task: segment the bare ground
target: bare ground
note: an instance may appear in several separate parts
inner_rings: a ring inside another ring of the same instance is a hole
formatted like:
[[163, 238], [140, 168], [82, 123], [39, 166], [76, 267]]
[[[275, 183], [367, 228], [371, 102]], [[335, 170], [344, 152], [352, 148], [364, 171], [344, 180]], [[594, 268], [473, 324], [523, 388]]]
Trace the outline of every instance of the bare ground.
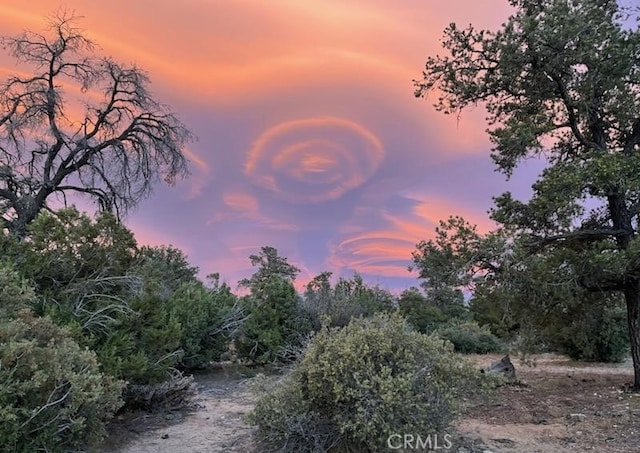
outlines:
[[[529, 366], [513, 360], [521, 385], [508, 385], [499, 388], [492, 398], [468, 402], [469, 408], [456, 427], [459, 434], [452, 450], [461, 453], [491, 452], [496, 453], [554, 453], [590, 451], [624, 453], [638, 452], [640, 443], [640, 394], [627, 392], [624, 387], [631, 382], [633, 375], [631, 364], [586, 364], [574, 362], [557, 355], [539, 355], [534, 357], [536, 366]], [[248, 378], [233, 370], [219, 371], [196, 375], [199, 391], [194, 410], [159, 414], [130, 414], [115, 421], [102, 452], [132, 453], [233, 452], [251, 453], [259, 451], [252, 440], [252, 428], [245, 423], [244, 417], [252, 408], [253, 398], [247, 387]], [[469, 357], [483, 367], [500, 358], [494, 355]]]
[[[535, 357], [536, 366], [527, 366], [514, 361], [518, 377], [526, 385], [501, 387], [491, 400], [482, 402], [471, 408], [458, 425], [459, 432], [468, 438], [481, 439], [488, 449], [494, 452], [533, 453], [577, 452], [590, 451], [624, 453], [638, 452], [640, 443], [640, 394], [626, 391], [626, 386], [632, 381], [633, 373], [630, 362], [618, 365], [606, 364], [587, 364], [574, 362], [557, 355], [541, 355]], [[499, 356], [477, 356], [473, 359], [483, 367]]]
[[119, 417], [112, 425], [102, 452], [127, 453], [190, 453], [237, 452], [250, 453], [254, 451], [252, 436], [252, 428], [244, 422], [244, 416], [253, 408], [253, 396], [247, 387], [249, 377], [240, 370], [218, 369], [208, 373], [199, 373], [194, 376], [198, 386], [198, 394], [194, 402], [194, 407], [189, 410], [151, 414], [142, 412]]

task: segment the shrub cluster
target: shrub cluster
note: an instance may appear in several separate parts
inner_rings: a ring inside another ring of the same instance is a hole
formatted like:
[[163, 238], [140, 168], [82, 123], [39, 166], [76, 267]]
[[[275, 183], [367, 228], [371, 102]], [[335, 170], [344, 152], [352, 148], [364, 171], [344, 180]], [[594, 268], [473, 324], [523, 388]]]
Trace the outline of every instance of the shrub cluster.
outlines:
[[504, 346], [500, 339], [493, 335], [487, 327], [482, 327], [473, 321], [449, 325], [438, 330], [437, 333], [440, 337], [452, 343], [456, 352], [467, 354], [475, 353], [479, 354], [494, 353], [498, 353], [504, 351]]
[[457, 413], [459, 397], [481, 386], [480, 375], [474, 368], [455, 355], [449, 344], [434, 336], [427, 336], [412, 330], [398, 314], [388, 315], [380, 314], [370, 319], [355, 319], [345, 328], [322, 329], [313, 339], [300, 361], [286, 378], [270, 386], [267, 380], [257, 386], [261, 395], [248, 419], [257, 426], [260, 439], [270, 448], [293, 452], [304, 451], [387, 451], [387, 438], [392, 434], [418, 432], [443, 433]]
[[[204, 284], [181, 251], [172, 247], [138, 247], [130, 231], [108, 212], [92, 219], [73, 208], [41, 215], [30, 224], [25, 238], [0, 235], [0, 419], [0, 434], [14, 450], [79, 449], [97, 440], [104, 431], [104, 423], [123, 403], [147, 409], [184, 404], [193, 392], [193, 381], [179, 372], [202, 367], [231, 353], [250, 363], [299, 361], [293, 372], [259, 401], [253, 416], [265, 443], [293, 451], [300, 449], [323, 451], [334, 448], [376, 451], [384, 447], [384, 438], [391, 433], [444, 429], [456, 413], [456, 395], [466, 390], [474, 372], [453, 355], [453, 351], [482, 353], [502, 351], [502, 344], [489, 330], [467, 319], [483, 310], [469, 310], [459, 289], [430, 290], [426, 297], [414, 287], [397, 298], [377, 286], [368, 286], [359, 274], [330, 283], [331, 272], [323, 272], [312, 280], [301, 298], [293, 285], [299, 270], [269, 246], [249, 257], [257, 272], [239, 283], [250, 292], [238, 298], [216, 273]], [[590, 360], [620, 360], [627, 350], [624, 314], [617, 299], [604, 309], [594, 310], [594, 316], [584, 307], [555, 315], [549, 331], [540, 332], [546, 342], [576, 358]], [[494, 297], [490, 320], [505, 319]]]
[[331, 272], [323, 272], [317, 276], [308, 284], [300, 305], [301, 316], [308, 320], [311, 328], [316, 331], [326, 324], [335, 327], [346, 326], [352, 319], [360, 317], [369, 317], [381, 312], [392, 312], [396, 307], [395, 298], [391, 293], [377, 286], [370, 286], [366, 284], [361, 276], [357, 273], [351, 278], [339, 278], [333, 287], [330, 282]]
[[179, 348], [182, 352], [180, 363], [181, 367], [188, 369], [195, 369], [204, 367], [211, 362], [219, 359], [227, 350], [228, 344], [233, 334], [241, 327], [243, 316], [242, 308], [228, 285], [219, 283], [217, 276], [213, 275], [211, 279], [211, 286], [206, 286], [199, 282], [182, 283], [168, 299], [167, 308], [170, 317], [181, 325], [181, 332]]
[[279, 276], [275, 275], [268, 278], [252, 288], [252, 294], [243, 298], [241, 302], [243, 305], [246, 317], [235, 343], [238, 355], [255, 363], [263, 364], [277, 360], [281, 351], [294, 341], [296, 334], [295, 326], [297, 318], [297, 303], [298, 297], [292, 283]]
[[[138, 248], [132, 234], [110, 214], [104, 214], [92, 219], [73, 208], [41, 215], [29, 225], [28, 237], [21, 239], [0, 234], [0, 254], [7, 262], [0, 265], [0, 386], [1, 444], [8, 442], [14, 451], [69, 450], [94, 441], [104, 433], [103, 423], [124, 402], [139, 406], [141, 398], [153, 394], [152, 405], [157, 407], [186, 400], [192, 393], [190, 382], [178, 376], [175, 368], [197, 367], [219, 358], [240, 318], [237, 312], [237, 299], [226, 285], [206, 286], [195, 277], [197, 269], [190, 266], [182, 252], [171, 247]], [[123, 391], [123, 380], [128, 390]]]
[[105, 423], [120, 406], [123, 383], [101, 372], [95, 353], [80, 346], [72, 337], [69, 331], [56, 325], [48, 318], [35, 316], [27, 307], [34, 304], [35, 293], [7, 266], [0, 267], [0, 352], [0, 439], [3, 447], [9, 451], [66, 451], [82, 449], [100, 440], [105, 432]]
[[449, 320], [445, 314], [440, 308], [429, 302], [425, 296], [416, 288], [410, 288], [401, 294], [398, 301], [398, 307], [400, 312], [417, 331], [424, 333], [431, 333], [443, 325]]
[[558, 327], [557, 334], [552, 337], [553, 344], [558, 351], [566, 354], [573, 359], [578, 360], [602, 362], [622, 362], [629, 352], [629, 342], [626, 310], [622, 304], [618, 304], [588, 311], [584, 310], [576, 310], [572, 318]]

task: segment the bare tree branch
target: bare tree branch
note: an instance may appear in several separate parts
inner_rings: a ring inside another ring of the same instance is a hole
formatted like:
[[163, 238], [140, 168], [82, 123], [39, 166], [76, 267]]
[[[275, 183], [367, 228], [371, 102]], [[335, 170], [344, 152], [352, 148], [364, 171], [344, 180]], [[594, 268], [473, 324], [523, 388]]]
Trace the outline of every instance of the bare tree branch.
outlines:
[[[78, 192], [90, 197], [99, 203], [100, 208], [125, 213], [149, 192], [158, 177], [171, 184], [188, 173], [183, 148], [193, 136], [175, 115], [154, 99], [148, 90], [149, 80], [146, 74], [135, 66], [124, 66], [108, 58], [94, 56], [94, 45], [75, 24], [79, 18], [63, 10], [52, 16], [48, 35], [27, 31], [16, 37], [4, 38], [2, 42], [16, 60], [33, 65], [33, 76], [13, 76], [0, 86], [0, 168], [10, 168], [12, 173], [0, 172], [0, 212], [9, 230], [23, 235], [27, 226], [46, 205], [47, 200], [53, 193]], [[77, 114], [80, 106], [85, 112]]]

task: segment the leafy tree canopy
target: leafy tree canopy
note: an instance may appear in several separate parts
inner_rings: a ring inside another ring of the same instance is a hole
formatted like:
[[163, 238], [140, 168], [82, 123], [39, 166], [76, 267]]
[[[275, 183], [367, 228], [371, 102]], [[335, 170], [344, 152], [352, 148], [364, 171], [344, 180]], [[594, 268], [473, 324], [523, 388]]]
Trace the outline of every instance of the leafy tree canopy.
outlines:
[[553, 250], [556, 269], [589, 292], [618, 291], [625, 297], [635, 374], [635, 388], [640, 388], [640, 243], [637, 238], [640, 204], [640, 37], [633, 9], [620, 6], [614, 0], [510, 0], [515, 12], [498, 31], [477, 30], [472, 26], [462, 29], [452, 23], [446, 30], [443, 44], [450, 55], [428, 57], [422, 80], [416, 82], [416, 96], [425, 96], [430, 92], [437, 93], [435, 108], [450, 115], [468, 107], [483, 105], [488, 113], [489, 135], [493, 143], [492, 157], [498, 168], [508, 176], [525, 158], [543, 156], [549, 164], [533, 186], [534, 194], [528, 202], [515, 200], [509, 192], [496, 197], [492, 217], [513, 238], [520, 238], [531, 255]]

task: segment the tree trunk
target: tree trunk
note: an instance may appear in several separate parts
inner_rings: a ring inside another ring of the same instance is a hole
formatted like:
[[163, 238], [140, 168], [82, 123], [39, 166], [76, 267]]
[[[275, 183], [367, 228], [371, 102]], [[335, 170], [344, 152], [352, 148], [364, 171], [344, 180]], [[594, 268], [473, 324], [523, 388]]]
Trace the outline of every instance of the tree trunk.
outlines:
[[52, 192], [41, 189], [37, 195], [38, 196], [25, 195], [18, 199], [17, 203], [13, 206], [16, 212], [15, 218], [9, 221], [7, 224], [8, 229], [11, 234], [19, 239], [23, 239], [26, 235], [28, 226], [38, 215], [45, 205], [46, 197]]
[[636, 281], [631, 287], [627, 288], [624, 292], [627, 309], [627, 316], [630, 342], [634, 371], [634, 378], [633, 389], [640, 392], [640, 282]]
[[[627, 317], [631, 352], [634, 370], [634, 378], [633, 389], [640, 392], [640, 279], [627, 276], [625, 284], [624, 293], [625, 300], [627, 307]], [[627, 234], [616, 236], [616, 240], [619, 250], [625, 252], [629, 250], [629, 245], [635, 234], [631, 220], [631, 216], [626, 204], [625, 196], [619, 192], [608, 197], [608, 202], [610, 215], [614, 228], [626, 230]]]

